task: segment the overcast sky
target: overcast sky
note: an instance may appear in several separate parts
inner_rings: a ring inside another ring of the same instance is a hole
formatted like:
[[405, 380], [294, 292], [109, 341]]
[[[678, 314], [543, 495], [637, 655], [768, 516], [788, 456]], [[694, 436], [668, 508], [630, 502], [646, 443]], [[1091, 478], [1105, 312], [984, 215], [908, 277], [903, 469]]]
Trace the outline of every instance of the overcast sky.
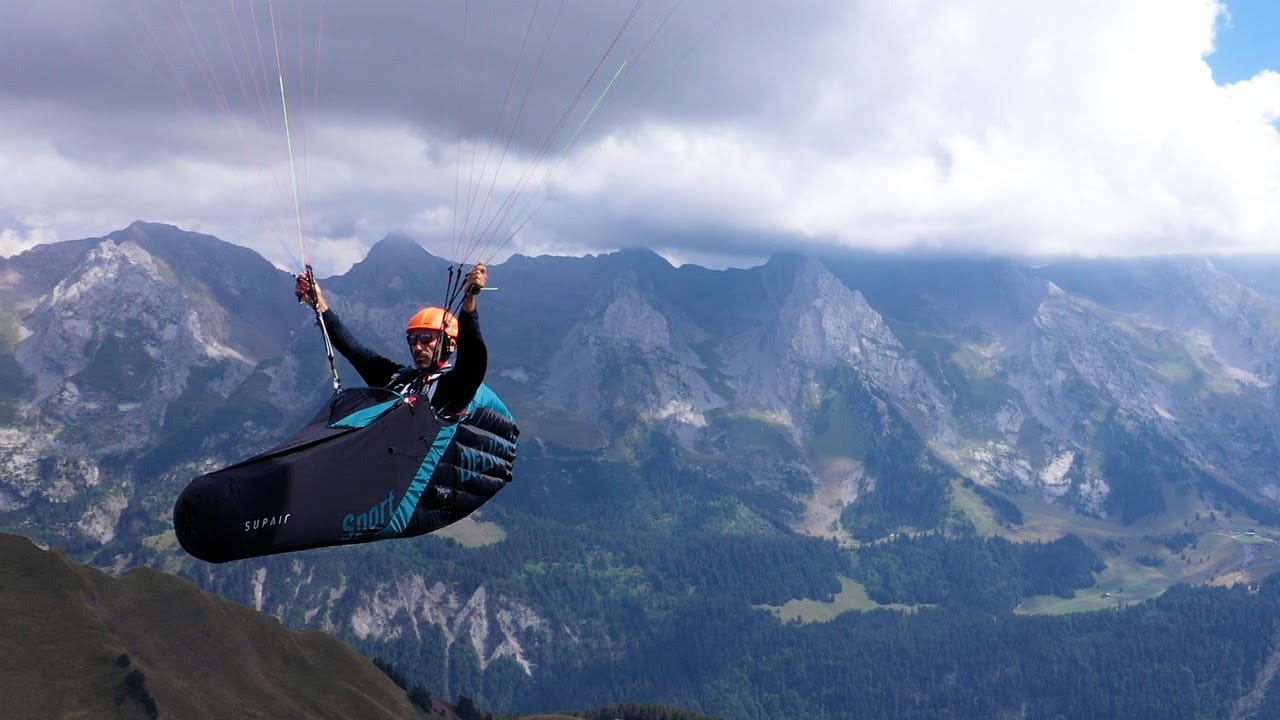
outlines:
[[37, 243], [104, 235], [137, 219], [172, 223], [254, 248], [282, 267], [297, 267], [304, 251], [322, 276], [343, 272], [388, 232], [406, 233], [438, 256], [501, 260], [512, 252], [573, 254], [647, 245], [676, 262], [746, 265], [778, 249], [843, 247], [964, 251], [1022, 255], [1280, 252], [1280, 3], [1197, 0], [786, 0], [472, 0], [190, 0], [0, 0], [0, 255], [9, 256]]

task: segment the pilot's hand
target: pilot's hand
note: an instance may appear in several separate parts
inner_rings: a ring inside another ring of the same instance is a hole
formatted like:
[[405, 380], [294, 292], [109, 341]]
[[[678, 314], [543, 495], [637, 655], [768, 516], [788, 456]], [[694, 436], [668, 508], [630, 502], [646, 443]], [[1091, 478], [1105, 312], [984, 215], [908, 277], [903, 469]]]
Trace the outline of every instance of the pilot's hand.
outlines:
[[465, 279], [465, 285], [467, 294], [471, 295], [478, 294], [487, 282], [487, 268], [483, 262], [477, 262], [468, 273]]
[[295, 275], [295, 295], [300, 303], [304, 303], [320, 312], [328, 311], [328, 306], [318, 283], [313, 277], [306, 274]]

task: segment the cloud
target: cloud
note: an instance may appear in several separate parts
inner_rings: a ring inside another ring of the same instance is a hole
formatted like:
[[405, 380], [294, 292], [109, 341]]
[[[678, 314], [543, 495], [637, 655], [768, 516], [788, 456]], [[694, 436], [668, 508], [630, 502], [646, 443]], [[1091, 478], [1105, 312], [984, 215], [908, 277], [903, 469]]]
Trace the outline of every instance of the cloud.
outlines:
[[896, 249], [926, 247], [1017, 254], [1130, 254], [1275, 250], [1280, 224], [1274, 200], [1280, 187], [1280, 75], [1270, 71], [1231, 85], [1215, 85], [1207, 62], [1225, 8], [1210, 0], [1136, 0], [1017, 3], [1000, 0], [880, 3], [811, 0], [781, 6], [762, 0], [647, 3], [628, 21], [629, 4], [583, 2], [498, 4], [273, 3], [290, 106], [294, 167], [286, 151], [270, 21], [260, 3], [0, 1], [10, 22], [0, 29], [0, 214], [12, 218], [0, 235], [0, 254], [35, 242], [105, 234], [137, 218], [177, 223], [253, 247], [283, 267], [296, 262], [299, 216], [313, 256], [341, 271], [386, 232], [406, 232], [438, 255], [457, 256], [472, 235], [501, 252], [582, 253], [638, 244], [665, 248], [669, 257], [759, 257], [770, 245]]
[[847, 44], [818, 39], [810, 48], [808, 82], [788, 88], [790, 112], [761, 124], [655, 126], [603, 144], [595, 176], [582, 182], [581, 197], [604, 197], [621, 221], [660, 217], [676, 226], [727, 226], [849, 246], [895, 248], [926, 246], [1022, 253], [1122, 254], [1273, 250], [1279, 228], [1273, 202], [1280, 174], [1280, 144], [1274, 122], [1280, 109], [1280, 78], [1270, 71], [1231, 86], [1215, 86], [1204, 57], [1211, 49], [1217, 6], [1205, 2], [1041, 3], [971, 2], [946, 8], [912, 3], [866, 4], [839, 29], [850, 34]]

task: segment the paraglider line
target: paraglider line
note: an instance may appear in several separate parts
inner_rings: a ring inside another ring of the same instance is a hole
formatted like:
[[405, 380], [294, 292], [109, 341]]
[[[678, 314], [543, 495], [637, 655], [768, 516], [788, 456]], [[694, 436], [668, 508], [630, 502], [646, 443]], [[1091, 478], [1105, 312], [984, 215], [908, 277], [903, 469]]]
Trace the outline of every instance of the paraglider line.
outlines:
[[268, 2], [268, 7], [271, 17], [271, 26], [277, 66], [277, 74], [280, 92], [282, 114], [292, 185], [292, 193], [298, 236], [300, 252], [304, 263], [308, 262], [309, 258], [306, 250], [303, 232], [294, 153], [288, 115], [285, 85], [280, 58], [278, 31], [276, 26], [273, 3]]

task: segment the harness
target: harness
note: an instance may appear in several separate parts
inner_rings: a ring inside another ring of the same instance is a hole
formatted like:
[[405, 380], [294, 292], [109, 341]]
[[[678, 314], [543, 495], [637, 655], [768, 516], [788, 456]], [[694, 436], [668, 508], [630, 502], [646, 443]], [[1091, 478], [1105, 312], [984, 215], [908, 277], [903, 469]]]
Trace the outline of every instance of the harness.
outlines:
[[436, 381], [454, 367], [450, 364], [426, 375], [415, 368], [405, 368], [396, 373], [385, 387], [406, 398], [415, 408], [419, 398], [425, 399], [437, 417], [442, 422], [450, 424], [460, 422], [466, 415], [466, 409], [456, 414], [446, 415], [435, 406], [434, 399], [438, 386]]

